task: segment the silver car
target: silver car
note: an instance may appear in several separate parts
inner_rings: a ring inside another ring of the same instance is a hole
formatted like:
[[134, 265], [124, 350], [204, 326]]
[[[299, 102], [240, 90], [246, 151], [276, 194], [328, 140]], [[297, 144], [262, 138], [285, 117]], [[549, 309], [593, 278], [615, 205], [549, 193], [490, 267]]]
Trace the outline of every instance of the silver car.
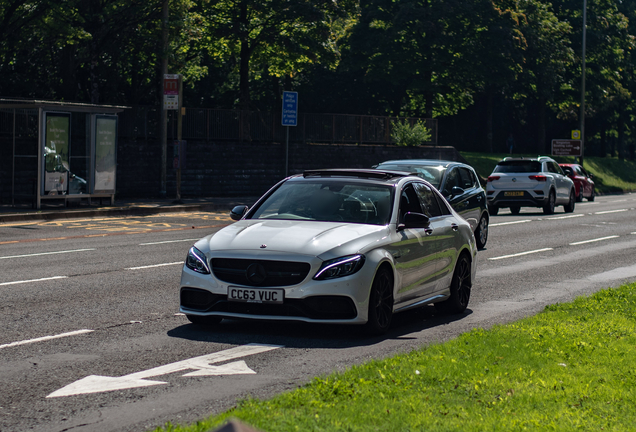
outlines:
[[431, 184], [407, 173], [377, 170], [314, 170], [284, 179], [272, 188], [251, 208], [236, 206], [230, 215], [238, 222], [200, 240], [190, 249], [182, 271], [180, 294], [180, 310], [195, 324], [217, 324], [224, 318], [302, 321], [316, 323], [365, 324], [370, 332], [378, 334], [388, 330], [394, 313], [433, 303], [438, 310], [448, 313], [461, 313], [467, 308], [475, 275], [477, 247], [471, 226], [454, 211]]

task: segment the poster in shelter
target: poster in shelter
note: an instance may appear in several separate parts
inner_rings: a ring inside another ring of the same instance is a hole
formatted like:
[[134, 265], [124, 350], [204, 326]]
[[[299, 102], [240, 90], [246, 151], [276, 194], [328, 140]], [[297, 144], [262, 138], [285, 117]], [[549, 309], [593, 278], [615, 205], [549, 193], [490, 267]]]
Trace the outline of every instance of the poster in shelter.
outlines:
[[115, 191], [116, 162], [117, 116], [97, 116], [95, 127], [95, 180], [94, 191]]
[[62, 113], [47, 113], [45, 117], [46, 121], [44, 151], [44, 192], [50, 195], [62, 194], [66, 194], [68, 189], [69, 155], [70, 119], [70, 114]]

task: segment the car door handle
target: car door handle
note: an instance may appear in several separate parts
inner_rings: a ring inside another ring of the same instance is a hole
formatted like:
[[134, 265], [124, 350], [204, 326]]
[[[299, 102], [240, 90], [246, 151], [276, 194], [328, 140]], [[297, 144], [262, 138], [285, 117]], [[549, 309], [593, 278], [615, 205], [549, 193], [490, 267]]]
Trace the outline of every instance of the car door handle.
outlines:
[[432, 235], [433, 231], [433, 229], [431, 228], [426, 228], [425, 231], [426, 235]]
[[453, 231], [458, 231], [459, 227], [457, 224], [453, 223], [452, 225], [451, 223], [451, 227]]

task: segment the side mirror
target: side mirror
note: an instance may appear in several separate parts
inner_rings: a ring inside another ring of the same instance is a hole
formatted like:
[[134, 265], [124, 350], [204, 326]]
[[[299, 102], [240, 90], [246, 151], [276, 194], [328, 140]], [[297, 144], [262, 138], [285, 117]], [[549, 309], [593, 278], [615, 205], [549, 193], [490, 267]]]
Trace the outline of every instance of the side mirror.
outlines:
[[460, 195], [464, 193], [464, 189], [460, 188], [462, 187], [454, 186], [451, 190], [450, 196], [456, 196]]
[[425, 228], [430, 225], [430, 221], [429, 217], [424, 214], [420, 213], [411, 212], [407, 212], [403, 218], [403, 222], [398, 225], [398, 230], [409, 228]]
[[236, 206], [231, 210], [230, 215], [231, 219], [237, 221], [241, 219], [244, 216], [248, 209], [248, 205], [238, 205], [240, 206]]

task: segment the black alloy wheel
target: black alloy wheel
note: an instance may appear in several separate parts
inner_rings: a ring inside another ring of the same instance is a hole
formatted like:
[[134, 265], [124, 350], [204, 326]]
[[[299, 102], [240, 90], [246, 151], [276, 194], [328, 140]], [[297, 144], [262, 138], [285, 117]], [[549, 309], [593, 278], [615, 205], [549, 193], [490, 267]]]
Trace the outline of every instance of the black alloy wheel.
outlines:
[[568, 204], [564, 205], [564, 211], [567, 213], [571, 213], [574, 211], [575, 207], [575, 195], [574, 190], [571, 190], [570, 192]]
[[544, 214], [549, 215], [553, 214], [555, 209], [555, 202], [556, 200], [555, 196], [555, 192], [551, 190], [549, 193], [549, 197], [547, 203], [544, 205], [543, 210]]
[[588, 202], [594, 201], [595, 197], [595, 192], [593, 188], [592, 190], [591, 197], [587, 198]]
[[520, 212], [520, 206], [512, 206], [511, 205], [510, 210], [513, 215], [518, 215]]
[[450, 296], [447, 300], [433, 304], [437, 310], [444, 313], [457, 314], [464, 312], [468, 305], [470, 297], [472, 284], [471, 277], [471, 263], [469, 257], [464, 253], [459, 258], [456, 264], [450, 288]]
[[376, 274], [371, 287], [368, 316], [367, 328], [370, 333], [375, 335], [384, 334], [389, 329], [392, 319], [394, 302], [393, 299], [393, 275], [387, 267], [382, 267]]
[[476, 242], [478, 249], [482, 249], [485, 247], [488, 237], [488, 219], [486, 215], [482, 215], [475, 233]]
[[488, 208], [488, 212], [489, 210], [490, 215], [496, 216], [498, 214], [499, 208], [496, 206], [490, 206], [489, 204]]
[[210, 326], [218, 324], [222, 321], [222, 317], [212, 316], [202, 316], [186, 314], [187, 319], [192, 323], [196, 325], [206, 326]]

